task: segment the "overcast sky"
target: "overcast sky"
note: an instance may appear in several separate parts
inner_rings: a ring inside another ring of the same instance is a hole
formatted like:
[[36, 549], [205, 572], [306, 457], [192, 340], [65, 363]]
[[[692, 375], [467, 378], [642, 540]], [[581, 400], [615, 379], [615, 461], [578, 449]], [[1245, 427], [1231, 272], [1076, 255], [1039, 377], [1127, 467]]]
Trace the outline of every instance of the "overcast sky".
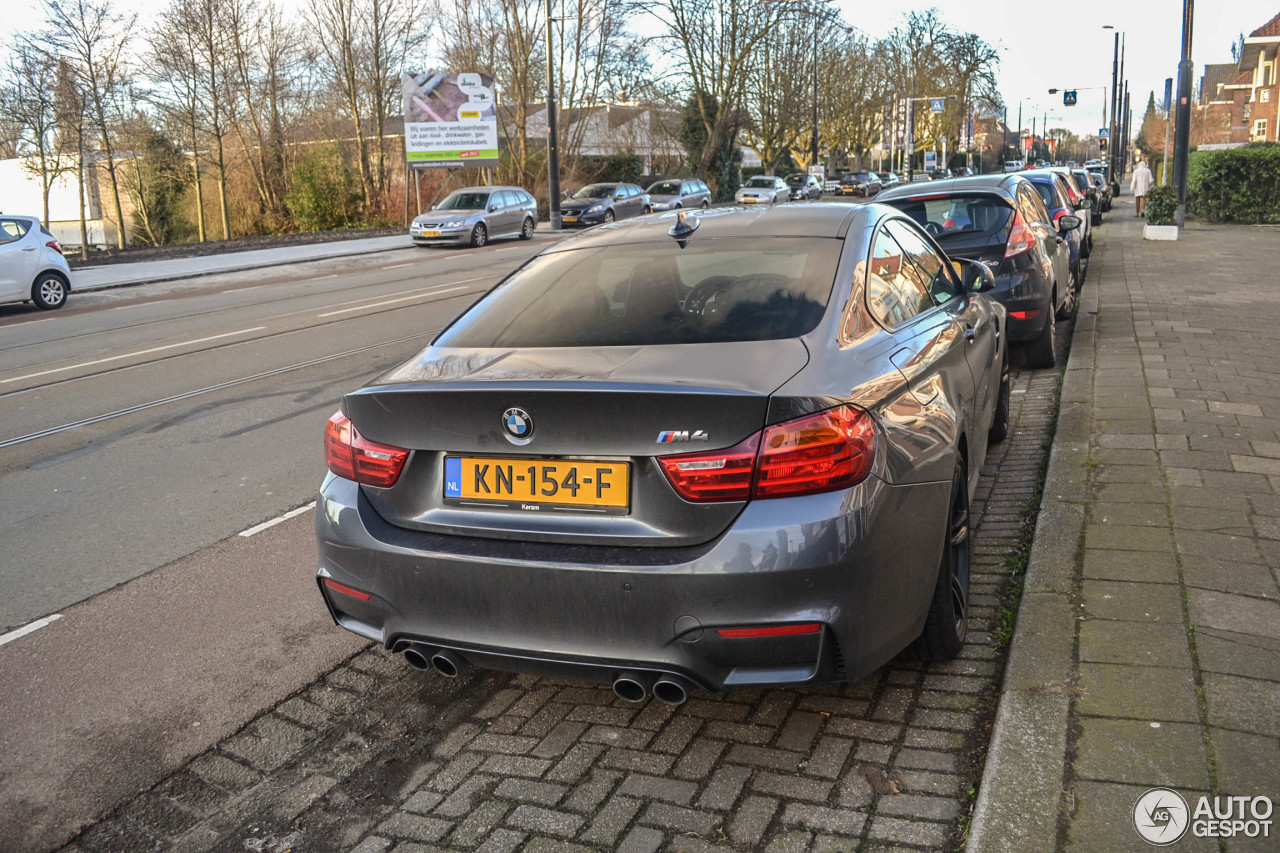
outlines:
[[[1037, 116], [1037, 131], [1045, 114], [1050, 128], [1066, 127], [1079, 134], [1095, 133], [1102, 124], [1104, 92], [1086, 88], [1110, 86], [1114, 31], [1101, 29], [1107, 23], [1126, 34], [1126, 75], [1130, 82], [1135, 125], [1139, 124], [1150, 90], [1160, 99], [1165, 77], [1176, 77], [1180, 51], [1181, 3], [1176, 0], [1074, 0], [1063, 4], [1016, 2], [939, 4], [942, 17], [957, 29], [974, 31], [1001, 51], [999, 86], [1009, 108], [1009, 123], [1016, 124], [1019, 103], [1023, 105], [1023, 125], [1030, 128], [1032, 115]], [[1230, 47], [1237, 37], [1265, 24], [1280, 10], [1280, 0], [1201, 0], [1196, 9], [1193, 43], [1194, 77], [1199, 77], [1205, 64], [1230, 61]], [[919, 0], [832, 0], [843, 11], [845, 20], [872, 36], [884, 35], [900, 22], [905, 11], [928, 7]], [[39, 27], [44, 15], [39, 0], [11, 0], [0, 20], [0, 55], [7, 55], [7, 45], [16, 32]], [[123, 5], [139, 11], [141, 28], [167, 0], [129, 0]], [[1048, 87], [1080, 89], [1078, 106], [1063, 107], [1060, 95], [1048, 95]], [[306, 0], [283, 0], [288, 5], [301, 8]]]

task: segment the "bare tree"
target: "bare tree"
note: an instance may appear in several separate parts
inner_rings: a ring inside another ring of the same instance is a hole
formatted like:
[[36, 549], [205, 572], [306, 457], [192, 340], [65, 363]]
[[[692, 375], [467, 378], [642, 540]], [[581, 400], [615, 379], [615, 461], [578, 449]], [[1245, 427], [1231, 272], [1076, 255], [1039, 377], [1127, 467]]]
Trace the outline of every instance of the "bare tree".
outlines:
[[80, 255], [82, 259], [88, 259], [88, 238], [85, 206], [86, 202], [85, 160], [88, 153], [86, 140], [87, 126], [86, 116], [87, 106], [86, 99], [80, 87], [78, 76], [66, 61], [59, 60], [57, 72], [56, 97], [57, 120], [63, 134], [74, 153], [78, 200], [80, 243]]
[[697, 164], [697, 176], [705, 178], [713, 159], [735, 127], [741, 113], [754, 55], [757, 51], [773, 49], [779, 26], [788, 9], [788, 3], [754, 0], [657, 0], [641, 5], [665, 26], [667, 40], [683, 57], [681, 72], [686, 74], [707, 137]]
[[492, 74], [505, 108], [499, 111], [500, 132], [507, 141], [510, 159], [503, 170], [505, 179], [528, 186], [534, 178], [528, 128], [531, 111], [545, 99], [545, 23], [542, 0], [442, 0], [442, 56], [450, 69]]
[[118, 227], [118, 247], [124, 248], [126, 241], [125, 228], [115, 156], [114, 131], [121, 115], [121, 100], [127, 88], [128, 74], [126, 59], [137, 18], [137, 13], [118, 13], [112, 0], [44, 0], [49, 27], [41, 37], [52, 53], [65, 60], [83, 88], [89, 122], [98, 136], [111, 186], [115, 217]]
[[5, 108], [6, 114], [20, 125], [18, 144], [14, 153], [19, 156], [30, 155], [22, 167], [40, 180], [44, 223], [49, 224], [49, 198], [53, 183], [73, 166], [67, 150], [67, 135], [63, 133], [58, 118], [57, 100], [58, 62], [39, 45], [26, 38], [20, 38], [10, 56], [7, 71], [11, 89]]
[[187, 10], [181, 2], [176, 2], [161, 13], [149, 36], [150, 52], [149, 56], [155, 88], [150, 95], [151, 102], [159, 106], [171, 123], [180, 127], [185, 141], [190, 145], [192, 176], [196, 199], [196, 216], [198, 240], [203, 243], [207, 239], [201, 173], [200, 141], [204, 120], [203, 76], [196, 36], [189, 24]]
[[398, 84], [406, 56], [425, 39], [425, 13], [416, 0], [311, 0], [311, 23], [329, 82], [339, 95], [354, 129], [364, 200], [367, 207], [387, 186], [387, 168], [383, 143], [386, 122], [393, 112], [399, 112]]

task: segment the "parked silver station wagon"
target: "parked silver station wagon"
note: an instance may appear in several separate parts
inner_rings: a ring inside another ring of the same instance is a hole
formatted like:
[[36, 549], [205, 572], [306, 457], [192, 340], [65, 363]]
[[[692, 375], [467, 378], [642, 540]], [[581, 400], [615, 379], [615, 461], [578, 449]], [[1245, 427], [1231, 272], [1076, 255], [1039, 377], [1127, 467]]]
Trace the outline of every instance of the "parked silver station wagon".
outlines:
[[413, 358], [346, 397], [324, 431], [328, 468], [316, 511], [320, 590], [337, 624], [403, 655], [410, 665], [454, 676], [467, 665], [605, 681], [625, 700], [682, 703], [691, 691], [860, 679], [904, 650], [923, 659], [956, 655], [966, 633], [970, 566], [969, 503], [988, 449], [1007, 430], [1009, 390], [1004, 309], [984, 295], [995, 281], [983, 264], [950, 261], [914, 222], [892, 207], [818, 203], [661, 214], [583, 233], [549, 247], [506, 277]]
[[532, 238], [537, 223], [537, 204], [530, 194], [518, 187], [498, 186], [494, 187], [471, 187], [453, 191], [433, 209], [415, 218], [409, 231], [415, 244], [468, 244], [472, 246], [483, 246], [491, 239], [514, 237], [527, 240]]

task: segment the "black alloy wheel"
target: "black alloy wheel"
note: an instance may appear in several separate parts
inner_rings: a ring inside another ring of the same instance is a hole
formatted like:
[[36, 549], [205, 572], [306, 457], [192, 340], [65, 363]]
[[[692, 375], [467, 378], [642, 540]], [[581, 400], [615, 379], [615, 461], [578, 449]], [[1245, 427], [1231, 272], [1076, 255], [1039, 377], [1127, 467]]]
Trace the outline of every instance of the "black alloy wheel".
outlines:
[[471, 237], [470, 244], [474, 247], [483, 247], [488, 241], [487, 229], [484, 223], [478, 223], [474, 228]]
[[1077, 294], [1079, 290], [1077, 272], [1074, 268], [1069, 273], [1069, 278], [1062, 303], [1056, 308], [1055, 319], [1060, 320], [1069, 320], [1073, 315], [1077, 306]]
[[62, 307], [66, 303], [67, 287], [66, 282], [59, 276], [53, 273], [47, 272], [37, 277], [32, 287], [31, 296], [33, 303], [42, 310], [54, 310]]
[[911, 659], [929, 661], [951, 660], [961, 650], [968, 628], [968, 602], [972, 555], [968, 488], [963, 463], [957, 462], [952, 484], [942, 556], [932, 600], [921, 635], [906, 650], [905, 656]]

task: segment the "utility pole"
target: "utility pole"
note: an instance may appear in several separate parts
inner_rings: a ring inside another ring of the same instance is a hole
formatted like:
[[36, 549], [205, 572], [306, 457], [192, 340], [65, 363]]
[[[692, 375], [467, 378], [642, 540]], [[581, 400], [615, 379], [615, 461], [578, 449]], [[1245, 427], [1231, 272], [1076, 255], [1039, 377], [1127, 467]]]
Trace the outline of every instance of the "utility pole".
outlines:
[[1169, 182], [1169, 153], [1170, 131], [1173, 120], [1172, 85], [1172, 78], [1166, 78], [1164, 94], [1166, 129], [1165, 141], [1161, 167], [1161, 186], [1167, 186]]
[[1122, 178], [1127, 173], [1129, 166], [1129, 152], [1131, 132], [1132, 112], [1130, 105], [1130, 91], [1126, 80], [1124, 102], [1123, 147], [1121, 153], [1121, 157], [1120, 174]]
[[1111, 147], [1106, 158], [1108, 166], [1107, 170], [1108, 182], [1118, 186], [1118, 182], [1114, 175], [1114, 145], [1118, 135], [1116, 131], [1116, 117], [1117, 111], [1116, 100], [1118, 96], [1118, 73], [1120, 42], [1120, 33], [1116, 32], [1114, 36], [1113, 59], [1112, 80], [1110, 106], [1110, 119], [1108, 123], [1108, 143]]
[[546, 100], [547, 122], [549, 217], [551, 230], [560, 230], [562, 226], [560, 207], [560, 182], [558, 150], [556, 102], [553, 49], [553, 33], [552, 0], [546, 0], [547, 86]]
[[1175, 214], [1175, 224], [1180, 228], [1185, 227], [1188, 164], [1190, 140], [1191, 106], [1190, 102], [1192, 83], [1191, 77], [1193, 70], [1191, 55], [1192, 48], [1193, 0], [1184, 0], [1181, 54], [1178, 70], [1178, 97], [1176, 115], [1176, 129], [1174, 147], [1174, 184], [1177, 188], [1178, 202]]

